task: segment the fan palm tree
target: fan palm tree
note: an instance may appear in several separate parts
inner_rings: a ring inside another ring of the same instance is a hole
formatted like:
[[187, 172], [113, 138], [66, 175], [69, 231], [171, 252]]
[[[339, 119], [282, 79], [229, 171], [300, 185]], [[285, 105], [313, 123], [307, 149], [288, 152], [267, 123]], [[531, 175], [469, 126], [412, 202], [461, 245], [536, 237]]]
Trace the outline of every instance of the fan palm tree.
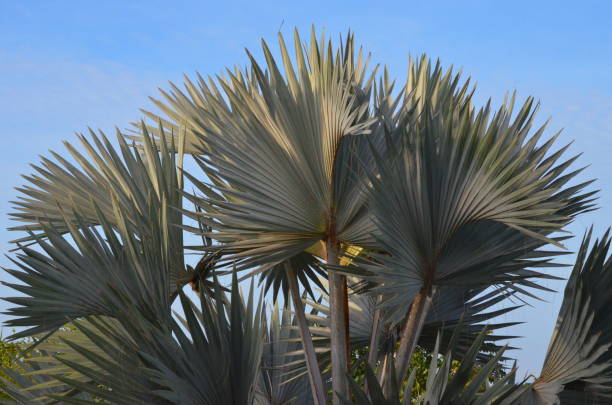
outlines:
[[[119, 131], [116, 146], [101, 133], [79, 138], [83, 151], [67, 142], [70, 159], [59, 154], [43, 159], [20, 192], [13, 218], [18, 221], [14, 268], [6, 270], [19, 282], [4, 283], [21, 294], [5, 299], [11, 303], [7, 325], [21, 329], [11, 338], [33, 337], [29, 357], [16, 359], [25, 374], [9, 371], [4, 383], [14, 403], [211, 404], [302, 404], [388, 403], [552, 404], [561, 401], [603, 401], [612, 393], [608, 287], [611, 274], [607, 234], [589, 250], [590, 236], [586, 236], [570, 279], [541, 376], [533, 381], [513, 382], [514, 369], [485, 388], [483, 384], [504, 364], [506, 348], [496, 344], [512, 337], [497, 331], [514, 323], [498, 323], [496, 317], [515, 308], [491, 309], [509, 298], [534, 297], [547, 273], [567, 236], [558, 236], [576, 216], [593, 208], [589, 183], [570, 183], [579, 171], [572, 168], [576, 157], [561, 160], [567, 146], [554, 151], [555, 136], [544, 140], [544, 127], [531, 131], [537, 107], [531, 97], [514, 113], [514, 95], [493, 114], [490, 103], [478, 111], [469, 81], [425, 58], [410, 62], [406, 83], [398, 87], [386, 70], [369, 69], [368, 58], [356, 51], [352, 33], [335, 49], [331, 41], [315, 38], [314, 29], [308, 45], [295, 33], [294, 57], [280, 35], [280, 60], [263, 42], [264, 67], [250, 54], [247, 70], [230, 70], [215, 80], [186, 81], [185, 93], [174, 86], [164, 102], [155, 101], [165, 116], [148, 113], [158, 127], [141, 122], [130, 136]], [[425, 397], [413, 398], [399, 387], [411, 381], [409, 363], [416, 345], [432, 355]], [[352, 379], [354, 358], [366, 363], [366, 386]], [[240, 293], [241, 279], [258, 275], [262, 288], [257, 294], [253, 279], [247, 295]], [[202, 237], [201, 245], [188, 247], [182, 237], [185, 230]], [[184, 170], [184, 156], [193, 156], [196, 170]], [[196, 263], [186, 264], [189, 247], [199, 255]], [[195, 304], [183, 290], [189, 284], [198, 297]], [[449, 381], [451, 359], [462, 362]], [[276, 309], [263, 303], [270, 294]], [[197, 191], [188, 192], [185, 183], [191, 183]], [[171, 311], [178, 298], [181, 311]]]
[[[206, 196], [195, 200], [207, 215], [198, 219], [205, 221], [215, 232], [210, 235], [234, 253], [227, 260], [240, 260], [240, 269], [257, 265], [273, 266], [306, 251], [317, 253], [331, 265], [338, 264], [342, 248], [352, 245], [372, 247], [371, 236], [374, 230], [365, 206], [364, 177], [356, 175], [362, 162], [357, 160], [370, 145], [360, 136], [371, 132], [376, 122], [368, 111], [373, 77], [361, 52], [355, 61], [353, 37], [350, 33], [343, 47], [335, 52], [330, 42], [311, 36], [310, 45], [306, 50], [296, 30], [295, 37], [295, 67], [286, 48], [283, 38], [279, 37], [284, 76], [265, 42], [263, 46], [267, 67], [266, 73], [251, 55], [250, 71], [227, 71], [227, 77], [218, 81], [218, 86], [200, 79], [198, 89], [187, 81], [188, 96], [176, 89], [167, 97], [170, 107], [157, 103], [176, 123], [186, 123], [196, 138], [189, 143], [196, 146], [199, 164], [213, 184], [203, 184], [199, 178], [188, 176]], [[330, 273], [330, 281], [332, 342], [334, 346], [332, 375], [333, 391], [343, 395], [347, 393], [346, 374], [348, 362], [347, 309], [346, 279], [342, 274]], [[310, 374], [315, 377], [317, 403], [321, 405], [325, 400], [320, 376], [308, 337], [304, 335]], [[296, 276], [288, 276], [290, 286]]]
[[403, 329], [396, 364], [398, 376], [405, 375], [410, 357], [416, 344], [437, 287], [445, 285], [483, 286], [520, 284], [542, 275], [527, 269], [536, 264], [529, 261], [542, 255], [537, 249], [546, 243], [562, 246], [550, 233], [560, 231], [578, 214], [590, 208], [590, 193], [580, 193], [588, 183], [570, 187], [564, 185], [580, 171], [566, 172], [575, 157], [558, 163], [566, 147], [549, 154], [556, 136], [538, 145], [545, 128], [541, 127], [530, 136], [535, 113], [532, 98], [528, 99], [513, 119], [514, 96], [491, 117], [489, 105], [476, 112], [464, 87], [456, 87], [460, 79], [449, 70], [445, 74], [439, 64], [432, 68], [427, 59], [410, 66], [405, 105], [415, 111], [407, 123], [398, 128], [397, 142], [391, 153], [376, 158], [376, 170], [371, 171], [371, 208], [377, 228], [377, 238], [386, 255], [376, 255], [380, 265], [372, 271], [372, 279], [380, 284], [374, 291], [385, 297], [385, 306], [394, 308], [389, 315], [402, 317], [410, 306]]

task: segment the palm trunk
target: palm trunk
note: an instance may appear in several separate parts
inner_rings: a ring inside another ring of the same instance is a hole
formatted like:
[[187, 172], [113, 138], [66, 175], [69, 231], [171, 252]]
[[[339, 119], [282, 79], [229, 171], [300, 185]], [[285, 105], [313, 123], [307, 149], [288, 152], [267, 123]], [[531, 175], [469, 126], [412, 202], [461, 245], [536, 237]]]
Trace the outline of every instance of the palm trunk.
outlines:
[[430, 286], [426, 285], [414, 298], [405, 324], [401, 334], [399, 347], [397, 353], [395, 364], [397, 378], [401, 382], [407, 373], [411, 358], [422, 330], [423, 326], [431, 305], [434, 289]]
[[[378, 347], [380, 338], [381, 328], [380, 315], [381, 317], [381, 309], [375, 309], [370, 342], [368, 350], [368, 356], [367, 360], [370, 367], [375, 372], [378, 359]], [[366, 379], [365, 386], [366, 392], [369, 392], [369, 388]]]
[[380, 338], [381, 328], [380, 322], [381, 310], [379, 309], [375, 309], [373, 322], [372, 327], [372, 332], [368, 352], [368, 363], [372, 370], [375, 371], [378, 358], [378, 347]]
[[315, 405], [326, 405], [326, 397], [322, 377], [318, 363], [312, 337], [306, 319], [304, 306], [300, 296], [297, 281], [297, 277], [293, 269], [288, 269], [288, 281], [290, 289], [297, 321], [300, 330], [302, 342], [304, 348], [306, 363], [308, 371], [308, 375]]
[[[331, 318], [331, 350], [332, 372], [333, 405], [342, 405], [342, 398], [349, 398], [347, 375], [348, 373], [349, 348], [348, 343], [348, 302], [346, 276], [341, 275], [333, 271], [329, 271], [329, 290]], [[333, 238], [329, 238], [326, 244], [327, 252], [327, 263], [331, 265], [336, 265], [339, 263], [337, 253], [338, 245]]]

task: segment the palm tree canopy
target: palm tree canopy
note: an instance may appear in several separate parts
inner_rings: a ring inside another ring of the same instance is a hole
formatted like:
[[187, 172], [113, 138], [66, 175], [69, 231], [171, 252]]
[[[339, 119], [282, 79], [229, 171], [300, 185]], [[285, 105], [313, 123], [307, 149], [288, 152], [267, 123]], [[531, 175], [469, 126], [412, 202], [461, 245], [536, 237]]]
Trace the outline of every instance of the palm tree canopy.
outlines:
[[[562, 249], [567, 225], [578, 215], [593, 209], [594, 193], [586, 189], [590, 182], [575, 184], [575, 157], [564, 158], [567, 146], [555, 149], [556, 136], [544, 137], [546, 125], [534, 129], [537, 106], [531, 97], [518, 109], [513, 95], [494, 112], [490, 102], [477, 110], [470, 81], [424, 58], [410, 62], [407, 80], [399, 87], [384, 68], [380, 77], [350, 35], [336, 48], [323, 36], [317, 40], [314, 29], [307, 44], [295, 32], [292, 55], [280, 34], [278, 56], [263, 42], [264, 63], [250, 55], [248, 68], [229, 70], [214, 79], [186, 80], [184, 92], [175, 86], [155, 103], [164, 116], [145, 112], [158, 123], [158, 128], [140, 123], [130, 136], [118, 131], [116, 147], [102, 133], [79, 137], [83, 151], [66, 142], [69, 157], [54, 153], [35, 167], [15, 204], [15, 230], [27, 233], [18, 239], [11, 275], [18, 281], [3, 283], [21, 294], [5, 299], [13, 304], [7, 325], [21, 329], [11, 339], [30, 337], [34, 344], [14, 362], [23, 372], [8, 371], [0, 382], [15, 404], [68, 404], [169, 405], [173, 404], [290, 405], [346, 401], [366, 405], [399, 405], [404, 381], [403, 404], [541, 405], [607, 402], [612, 396], [612, 279], [608, 232], [589, 249], [591, 234], [585, 236], [568, 284], [540, 377], [515, 383], [516, 369], [490, 383], [489, 378], [506, 360], [498, 330], [515, 324], [495, 319], [517, 307], [495, 308], [509, 297], [533, 296], [532, 289], [547, 290], [538, 280], [558, 278], [543, 269], [559, 266], [553, 259], [564, 252], [546, 247], [550, 244]], [[415, 376], [406, 371], [416, 344], [432, 355], [424, 397], [409, 398]], [[349, 374], [352, 356], [360, 357], [369, 348], [365, 390]], [[260, 276], [261, 292], [241, 293], [238, 272], [247, 269]], [[263, 305], [268, 294], [276, 301], [293, 299], [294, 314]], [[191, 154], [197, 166], [190, 174], [182, 169], [184, 153]], [[194, 267], [185, 264], [188, 247], [202, 253]], [[198, 246], [185, 246], [185, 230], [203, 238]], [[184, 294], [186, 283], [199, 295], [197, 304]], [[221, 286], [218, 276], [231, 273], [231, 286]], [[183, 314], [171, 311], [178, 296]], [[454, 358], [461, 362], [456, 372], [449, 371]], [[198, 190], [187, 193], [184, 179]], [[354, 396], [348, 400], [348, 380]]]

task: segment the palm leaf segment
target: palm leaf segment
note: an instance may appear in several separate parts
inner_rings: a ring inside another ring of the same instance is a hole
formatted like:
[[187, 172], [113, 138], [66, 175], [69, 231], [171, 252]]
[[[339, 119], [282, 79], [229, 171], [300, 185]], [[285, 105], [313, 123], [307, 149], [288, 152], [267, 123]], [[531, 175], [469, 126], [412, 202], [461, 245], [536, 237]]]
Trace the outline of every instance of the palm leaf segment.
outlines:
[[425, 284], [488, 285], [521, 280], [542, 274], [524, 270], [530, 265], [529, 260], [546, 256], [546, 252], [534, 251], [549, 242], [559, 246], [561, 242], [547, 235], [563, 228], [575, 215], [591, 208], [592, 193], [580, 193], [587, 183], [569, 187], [565, 186], [580, 170], [566, 171], [576, 158], [559, 161], [567, 146], [549, 154], [556, 136], [540, 144], [545, 125], [530, 135], [536, 110], [530, 97], [513, 118], [514, 96], [492, 115], [489, 104], [476, 113], [466, 84], [459, 88], [459, 76], [449, 71], [444, 73], [439, 65], [433, 67], [425, 60], [411, 64], [403, 108], [413, 112], [394, 129], [395, 146], [389, 155], [378, 155], [376, 169], [371, 172], [371, 205], [380, 246], [388, 255], [375, 256], [383, 264], [375, 269], [375, 280], [383, 285], [376, 291], [386, 296], [385, 305], [398, 309], [401, 318], [410, 302], [405, 300], [406, 291], [414, 296]]
[[589, 252], [591, 230], [584, 237], [578, 254], [575, 266], [566, 286], [564, 297], [540, 376], [516, 402], [518, 404], [564, 404], [607, 403], [612, 397], [612, 355], [609, 349], [612, 344], [612, 324], [610, 310], [612, 299], [610, 292], [612, 285], [612, 261], [609, 256], [610, 239], [609, 231], [599, 240], [595, 241]]

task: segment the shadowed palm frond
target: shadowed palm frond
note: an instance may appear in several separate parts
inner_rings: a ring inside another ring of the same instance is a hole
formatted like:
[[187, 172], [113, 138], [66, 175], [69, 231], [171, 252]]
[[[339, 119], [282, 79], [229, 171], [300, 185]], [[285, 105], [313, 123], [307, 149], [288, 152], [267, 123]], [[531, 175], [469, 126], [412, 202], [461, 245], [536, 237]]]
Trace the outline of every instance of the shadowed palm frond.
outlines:
[[170, 243], [163, 212], [151, 212], [147, 222], [139, 223], [140, 229], [120, 217], [119, 230], [115, 231], [101, 214], [98, 221], [102, 230], [79, 223], [75, 226], [69, 221], [70, 239], [62, 235], [53, 228], [43, 228], [47, 239], [36, 238], [42, 253], [25, 247], [14, 262], [21, 270], [6, 270], [23, 284], [3, 283], [25, 295], [4, 299], [16, 305], [6, 312], [13, 317], [5, 323], [13, 327], [30, 327], [13, 335], [13, 339], [53, 331], [71, 320], [93, 315], [116, 317], [137, 308], [145, 318], [154, 323], [165, 323], [170, 313], [170, 302], [172, 291], [170, 277], [176, 266], [173, 256], [164, 254]]
[[282, 293], [285, 305], [288, 305], [290, 301], [289, 294], [290, 289], [288, 280], [289, 272], [286, 267], [289, 266], [306, 292], [314, 299], [314, 293], [312, 287], [316, 286], [322, 289], [325, 288], [320, 279], [325, 278], [326, 274], [323, 269], [320, 260], [311, 254], [302, 252], [292, 258], [268, 268], [261, 273], [259, 283], [263, 285], [263, 292], [268, 293], [271, 289], [273, 293], [273, 302], [277, 302], [278, 292]]
[[560, 241], [550, 236], [552, 232], [559, 231], [577, 215], [592, 208], [592, 193], [582, 192], [589, 182], [569, 187], [565, 185], [581, 170], [568, 171], [576, 156], [561, 162], [561, 157], [567, 146], [550, 153], [557, 135], [540, 144], [545, 125], [530, 135], [537, 108], [530, 97], [515, 115], [513, 98], [504, 103], [494, 115], [488, 105], [476, 113], [465, 86], [459, 87], [459, 76], [442, 70], [439, 63], [433, 68], [425, 57], [421, 62], [411, 64], [404, 108], [419, 112], [396, 130], [399, 134], [390, 154], [376, 156], [377, 168], [371, 175], [371, 206], [380, 246], [388, 255], [374, 256], [381, 264], [374, 272], [374, 281], [381, 283], [377, 292], [386, 296], [385, 304], [398, 310], [399, 318], [403, 317], [411, 300], [405, 300], [406, 295], [416, 295], [424, 285], [444, 285], [485, 286], [505, 283], [511, 285], [527, 277], [535, 278], [543, 275], [525, 269], [549, 264], [544, 251], [536, 251], [549, 242], [561, 247]]
[[610, 239], [609, 231], [589, 249], [592, 230], [589, 230], [583, 239], [573, 271], [568, 281], [563, 300], [541, 373], [534, 383], [514, 403], [522, 405], [544, 405], [553, 404], [574, 405], [592, 403], [607, 403], [612, 400], [612, 356], [609, 349], [612, 345], [612, 326], [610, 310], [612, 306], [612, 297], [609, 292], [612, 287], [612, 260], [609, 255]]
[[239, 293], [239, 285], [234, 271], [231, 293], [228, 300], [218, 282], [215, 300], [205, 295], [201, 295], [201, 321], [184, 293], [180, 295], [187, 324], [187, 331], [175, 322], [172, 328], [174, 336], [161, 333], [154, 334], [153, 339], [156, 344], [155, 350], [141, 354], [149, 365], [149, 369], [152, 379], [161, 387], [155, 392], [158, 396], [176, 404], [215, 404], [242, 405], [252, 404], [256, 396], [256, 386], [259, 376], [265, 333], [263, 315], [262, 300], [255, 302], [252, 282], [250, 292], [245, 303]]
[[[220, 284], [216, 281], [215, 298], [201, 294], [201, 309], [196, 309], [193, 304], [183, 293], [179, 293], [185, 315], [185, 327], [172, 319], [167, 327], [149, 322], [136, 311], [120, 316], [118, 321], [91, 317], [86, 322], [77, 320], [74, 324], [81, 333], [75, 337], [68, 334], [61, 341], [71, 349], [54, 356], [56, 363], [42, 373], [54, 373], [53, 378], [70, 387], [117, 405], [140, 404], [224, 404], [245, 405], [254, 403], [264, 341], [264, 329], [261, 301], [255, 304], [252, 283], [250, 296], [244, 302], [238, 291], [239, 287], [235, 275], [230, 297], [226, 297]], [[95, 403], [82, 401], [77, 403]]]
[[106, 317], [91, 317], [71, 323], [74, 329], [59, 331], [49, 338], [37, 344], [31, 356], [22, 361], [27, 370], [33, 370], [23, 378], [30, 381], [28, 385], [14, 391], [16, 396], [35, 394], [39, 404], [52, 404], [56, 400], [61, 399], [60, 403], [89, 404], [99, 403], [101, 399], [123, 405], [168, 404], [157, 399], [153, 393], [156, 386], [146, 373], [138, 351], [147, 346], [147, 339], [134, 340], [133, 331], [139, 330], [141, 335], [148, 336], [152, 325], [133, 314], [129, 323], [132, 333], [132, 337], [122, 322]]
[[[14, 368], [2, 370], [9, 379], [0, 377], [3, 383], [2, 390], [11, 398], [2, 403], [8, 405], [14, 404], [19, 405], [39, 405], [59, 403], [66, 403], [58, 398], [67, 397], [79, 400], [91, 400], [93, 399], [89, 394], [83, 393], [79, 390], [63, 384], [47, 374], [41, 374], [47, 364], [36, 362], [26, 362], [14, 360], [15, 364]], [[46, 355], [45, 351], [40, 354]], [[55, 360], [52, 365], [56, 364]], [[51, 398], [53, 395], [56, 399]]]
[[290, 363], [294, 360], [296, 356], [290, 356], [286, 354], [301, 349], [300, 336], [296, 323], [292, 318], [290, 311], [286, 309], [280, 310], [276, 304], [270, 316], [269, 324], [266, 331], [261, 368], [257, 392], [258, 396], [256, 403], [260, 405], [281, 405], [285, 404], [298, 405], [312, 405], [312, 395], [307, 376], [302, 375], [290, 380], [288, 375]]

